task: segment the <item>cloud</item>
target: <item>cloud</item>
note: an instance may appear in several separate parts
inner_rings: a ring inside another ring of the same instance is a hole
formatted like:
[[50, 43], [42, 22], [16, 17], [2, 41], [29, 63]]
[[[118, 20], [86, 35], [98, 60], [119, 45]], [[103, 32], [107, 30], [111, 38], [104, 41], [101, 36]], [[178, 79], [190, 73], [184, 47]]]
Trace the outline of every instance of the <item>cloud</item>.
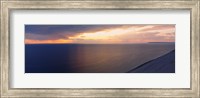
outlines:
[[74, 36], [79, 34], [83, 32], [94, 32], [99, 30], [106, 29], [114, 28], [122, 26], [123, 25], [25, 25], [25, 34], [26, 38], [30, 39], [41, 40], [58, 39], [68, 39], [69, 36]]
[[45, 34], [47, 35], [41, 34], [27, 33], [25, 33], [25, 35], [26, 39], [39, 40], [48, 40], [52, 39], [50, 40], [63, 39], [68, 39], [68, 37], [63, 34]]
[[174, 42], [175, 40], [175, 25], [26, 25], [25, 32], [26, 30], [26, 37], [27, 43], [34, 43], [34, 41], [38, 43], [65, 43], [135, 43], [156, 42]]

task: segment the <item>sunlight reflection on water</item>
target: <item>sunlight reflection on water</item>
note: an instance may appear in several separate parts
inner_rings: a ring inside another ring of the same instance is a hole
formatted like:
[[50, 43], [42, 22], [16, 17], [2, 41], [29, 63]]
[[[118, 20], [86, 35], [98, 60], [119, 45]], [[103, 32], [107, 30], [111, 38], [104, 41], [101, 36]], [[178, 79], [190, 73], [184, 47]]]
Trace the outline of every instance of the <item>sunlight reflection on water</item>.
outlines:
[[84, 44], [68, 44], [50, 45], [45, 44], [41, 45], [26, 45], [25, 62], [26, 69], [24, 70], [28, 73], [33, 73], [37, 72], [42, 73], [50, 73], [52, 72], [59, 73], [111, 73], [126, 72], [133, 68], [146, 62], [153, 59], [163, 55], [167, 53], [175, 48], [175, 44], [139, 44], [109, 45], [103, 44], [105, 45], [92, 44], [94, 45]]

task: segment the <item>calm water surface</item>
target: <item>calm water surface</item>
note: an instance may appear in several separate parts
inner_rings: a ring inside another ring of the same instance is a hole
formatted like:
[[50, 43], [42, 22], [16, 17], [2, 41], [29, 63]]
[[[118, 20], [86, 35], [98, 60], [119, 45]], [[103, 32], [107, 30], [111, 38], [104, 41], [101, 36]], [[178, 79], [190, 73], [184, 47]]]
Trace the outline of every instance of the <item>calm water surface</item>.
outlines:
[[39, 44], [25, 45], [25, 72], [28, 73], [121, 73], [126, 72], [148, 61], [161, 56], [169, 52], [175, 48], [175, 44], [169, 43], [165, 44], [153, 43], [149, 43], [147, 44]]

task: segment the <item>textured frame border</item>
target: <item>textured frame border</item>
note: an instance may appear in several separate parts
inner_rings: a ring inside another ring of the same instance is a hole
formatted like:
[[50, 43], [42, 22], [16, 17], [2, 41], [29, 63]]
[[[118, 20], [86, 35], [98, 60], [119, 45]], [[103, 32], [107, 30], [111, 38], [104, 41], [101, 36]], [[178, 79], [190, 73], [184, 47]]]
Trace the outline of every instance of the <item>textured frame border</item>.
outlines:
[[[47, 98], [54, 97], [104, 97], [102, 98], [109, 97], [151, 97], [187, 97], [200, 98], [200, 72], [199, 74], [200, 66], [200, 37], [199, 29], [200, 27], [200, 0], [173, 0], [175, 1], [169, 0], [143, 0], [139, 1], [131, 0], [126, 0], [122, 1], [116, 0], [81, 0], [46, 0], [42, 1], [36, 0], [1, 0], [1, 10], [0, 16], [1, 26], [0, 30], [1, 30], [0, 37], [1, 45], [0, 43], [1, 49], [0, 47], [1, 54], [0, 59], [1, 57], [0, 66], [0, 97], [4, 98], [17, 97], [34, 97], [32, 98], [39, 97], [49, 97]], [[90, 9], [94, 10], [99, 9], [104, 9], [108, 10], [110, 9], [135, 10], [148, 9], [146, 10], [163, 9], [171, 9], [169, 10], [178, 9], [182, 10], [187, 9], [191, 11], [191, 33], [190, 31], [191, 39], [190, 41], [191, 45], [191, 87], [188, 89], [166, 89], [162, 88], [158, 89], [140, 89], [134, 88], [130, 89], [126, 88], [120, 89], [88, 89], [90, 88], [80, 89], [76, 88], [66, 89], [57, 88], [53, 89], [42, 88], [38, 89], [33, 89], [31, 88], [25, 89], [9, 88], [9, 77], [10, 73], [9, 71], [10, 55], [9, 51], [10, 51], [9, 31], [10, 27], [9, 28], [10, 19], [9, 17], [11, 10], [21, 10], [19, 9], [38, 10], [72, 10], [85, 10]]]

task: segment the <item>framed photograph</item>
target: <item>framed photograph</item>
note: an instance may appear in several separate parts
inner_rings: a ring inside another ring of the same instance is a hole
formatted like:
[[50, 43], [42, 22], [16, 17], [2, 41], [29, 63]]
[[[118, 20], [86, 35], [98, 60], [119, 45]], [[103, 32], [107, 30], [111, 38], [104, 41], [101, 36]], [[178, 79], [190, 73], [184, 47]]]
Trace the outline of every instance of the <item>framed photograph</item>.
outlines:
[[1, 55], [0, 76], [1, 92], [0, 97], [4, 98], [11, 97], [32, 97], [36, 98], [47, 97], [104, 97], [102, 98], [111, 97], [174, 97], [192, 97], [196, 98], [200, 97], [199, 75], [200, 65], [200, 54], [199, 50], [200, 41], [199, 37], [200, 9], [199, 0], [176, 0], [172, 1], [164, 0], [147, 0], [137, 1], [125, 0], [121, 1], [115, 0], [100, 0], [87, 0], [81, 1], [77, 0], [73, 1], [69, 0], [47, 0], [43, 1], [33, 0], [15, 0], [11, 1], [7, 0], [1, 0]]

